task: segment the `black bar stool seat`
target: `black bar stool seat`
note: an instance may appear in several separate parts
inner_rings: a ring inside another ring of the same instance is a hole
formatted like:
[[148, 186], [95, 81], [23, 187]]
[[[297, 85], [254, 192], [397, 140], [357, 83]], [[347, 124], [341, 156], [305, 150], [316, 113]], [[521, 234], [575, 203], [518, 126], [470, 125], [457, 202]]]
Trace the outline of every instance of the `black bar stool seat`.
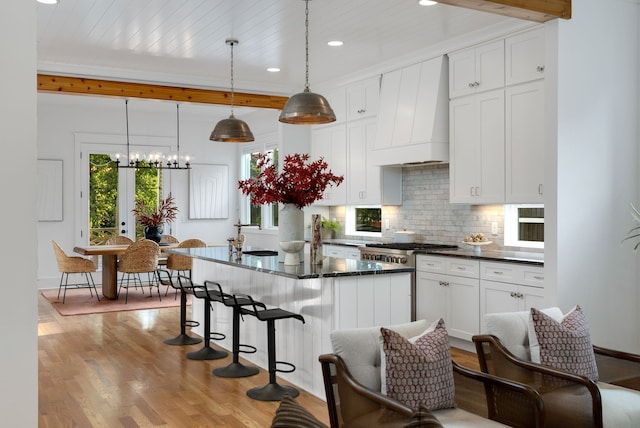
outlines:
[[194, 297], [203, 300], [204, 308], [204, 345], [200, 350], [191, 352], [186, 355], [188, 359], [197, 360], [210, 360], [224, 358], [229, 354], [225, 351], [217, 350], [210, 346], [210, 340], [223, 340], [226, 335], [219, 333], [211, 332], [211, 319], [212, 302], [221, 300], [217, 290], [209, 290], [204, 285], [194, 284], [189, 277], [182, 275], [178, 275], [178, 280], [182, 289], [189, 289]]
[[199, 326], [199, 322], [192, 320], [187, 320], [187, 298], [188, 294], [192, 294], [189, 289], [183, 289], [178, 281], [178, 285], [174, 282], [170, 272], [164, 269], [158, 269], [157, 273], [160, 284], [174, 288], [176, 292], [180, 291], [180, 334], [173, 338], [167, 339], [164, 342], [165, 344], [177, 346], [189, 345], [201, 343], [203, 339], [190, 336], [186, 333], [186, 327], [193, 328]]
[[259, 373], [259, 368], [252, 366], [246, 366], [239, 362], [239, 353], [256, 353], [256, 348], [252, 346], [240, 343], [240, 321], [242, 314], [240, 313], [243, 306], [248, 306], [254, 304], [251, 300], [244, 298], [236, 298], [232, 295], [224, 292], [220, 284], [212, 281], [205, 281], [205, 287], [210, 290], [217, 288], [221, 303], [228, 307], [232, 307], [232, 335], [232, 363], [224, 367], [217, 368], [212, 371], [213, 374], [220, 377], [233, 378], [248, 377]]
[[[296, 367], [290, 363], [276, 360], [275, 321], [277, 320], [293, 318], [305, 323], [304, 316], [279, 308], [275, 308], [267, 309], [263, 303], [254, 301], [252, 297], [248, 295], [235, 295], [236, 300], [245, 299], [251, 302], [251, 307], [243, 306], [240, 309], [241, 314], [255, 316], [258, 320], [267, 322], [268, 360], [269, 383], [262, 387], [253, 388], [247, 391], [247, 396], [253, 399], [261, 401], [280, 401], [286, 393], [293, 398], [299, 396], [299, 391], [295, 388], [288, 386], [278, 384], [276, 380], [276, 372], [289, 373], [295, 371]], [[282, 364], [289, 367], [286, 369], [277, 367]]]

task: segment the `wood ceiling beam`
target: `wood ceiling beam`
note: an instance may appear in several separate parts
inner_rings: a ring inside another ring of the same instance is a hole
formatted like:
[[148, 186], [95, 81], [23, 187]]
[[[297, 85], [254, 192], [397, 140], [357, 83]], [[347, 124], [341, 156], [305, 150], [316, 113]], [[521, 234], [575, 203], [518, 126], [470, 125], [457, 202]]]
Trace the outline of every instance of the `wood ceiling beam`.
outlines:
[[[128, 98], [140, 98], [178, 102], [185, 102], [224, 105], [231, 105], [231, 91], [212, 90], [160, 85], [86, 78], [41, 74], [37, 75], [37, 92], [57, 93]], [[234, 106], [275, 109], [282, 110], [288, 98], [281, 96], [234, 92]]]
[[571, 19], [571, 0], [437, 0], [439, 3], [487, 12], [542, 23], [556, 18]]

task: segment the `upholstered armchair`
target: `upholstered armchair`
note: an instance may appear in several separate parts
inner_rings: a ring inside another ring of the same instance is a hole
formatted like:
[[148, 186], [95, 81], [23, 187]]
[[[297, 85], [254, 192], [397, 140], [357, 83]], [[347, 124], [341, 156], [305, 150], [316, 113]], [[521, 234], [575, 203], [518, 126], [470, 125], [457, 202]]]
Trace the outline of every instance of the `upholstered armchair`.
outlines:
[[[544, 360], [542, 347], [560, 350], [564, 345], [571, 356], [569, 364], [580, 364], [580, 358], [574, 354], [579, 345], [571, 344], [565, 345], [552, 343], [554, 334], [547, 334], [546, 345], [537, 342], [530, 310], [519, 312], [487, 314], [484, 319], [485, 334], [473, 337], [482, 371], [528, 385], [535, 389], [543, 399], [547, 426], [554, 427], [640, 427], [640, 392], [635, 391], [640, 387], [640, 356], [593, 346], [588, 338], [587, 349], [593, 350], [585, 353], [595, 361], [595, 375], [580, 373], [581, 369], [571, 370], [561, 368], [562, 358], [555, 357]], [[550, 308], [540, 311], [559, 323], [566, 317], [559, 308]]]
[[[541, 399], [533, 389], [521, 384], [462, 367], [451, 360], [456, 395], [454, 407], [431, 410], [422, 416], [421, 425], [415, 425], [417, 408], [411, 407], [381, 392], [382, 382], [380, 327], [335, 331], [330, 334], [334, 354], [320, 355], [331, 428], [356, 427], [454, 426], [459, 427], [494, 427], [507, 425], [519, 427], [544, 427], [544, 412]], [[411, 338], [424, 332], [431, 325], [423, 320], [387, 327], [405, 338]]]

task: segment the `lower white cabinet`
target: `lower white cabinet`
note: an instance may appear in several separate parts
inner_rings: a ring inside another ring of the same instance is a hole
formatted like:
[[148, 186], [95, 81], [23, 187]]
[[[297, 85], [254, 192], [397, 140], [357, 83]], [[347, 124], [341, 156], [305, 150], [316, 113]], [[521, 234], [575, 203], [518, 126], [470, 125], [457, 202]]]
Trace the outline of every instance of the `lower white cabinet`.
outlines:
[[471, 341], [472, 336], [479, 333], [479, 264], [477, 260], [449, 257], [427, 256], [418, 255], [416, 262], [416, 319], [425, 319], [431, 322], [443, 317], [449, 336]]
[[322, 248], [323, 252], [323, 256], [328, 257], [340, 258], [360, 260], [360, 252], [358, 247], [350, 246], [323, 244]]
[[[506, 263], [480, 262], [480, 307], [481, 317], [488, 313], [523, 311], [528, 310], [532, 307], [543, 308], [547, 306], [544, 290], [544, 268], [540, 266], [535, 266], [524, 264]], [[485, 323], [481, 323], [483, 331]]]

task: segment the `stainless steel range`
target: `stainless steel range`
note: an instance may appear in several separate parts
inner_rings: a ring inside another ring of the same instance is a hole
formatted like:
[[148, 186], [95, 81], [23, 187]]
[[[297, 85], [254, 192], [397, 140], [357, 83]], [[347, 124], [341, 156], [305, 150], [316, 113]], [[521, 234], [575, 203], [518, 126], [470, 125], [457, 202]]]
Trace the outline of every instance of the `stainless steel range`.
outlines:
[[[371, 243], [360, 247], [361, 260], [378, 261], [388, 263], [394, 263], [416, 268], [415, 250], [457, 249], [457, 245], [446, 245], [427, 243]], [[416, 293], [416, 274], [415, 270], [411, 277], [411, 319], [415, 321], [416, 313], [416, 303], [415, 299]]]

